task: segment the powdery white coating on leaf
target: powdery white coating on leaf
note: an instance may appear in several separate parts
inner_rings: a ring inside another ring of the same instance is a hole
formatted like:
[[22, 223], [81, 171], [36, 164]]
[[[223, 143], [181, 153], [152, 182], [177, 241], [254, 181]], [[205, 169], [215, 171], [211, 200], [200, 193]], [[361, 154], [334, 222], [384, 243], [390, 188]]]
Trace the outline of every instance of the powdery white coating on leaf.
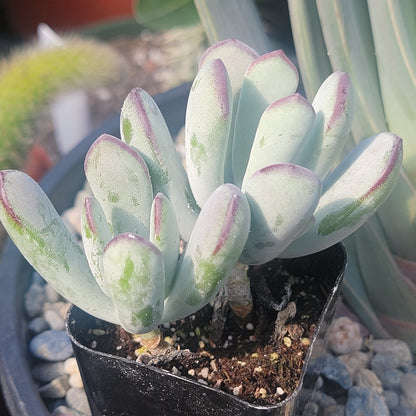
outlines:
[[2, 171], [0, 175], [0, 219], [9, 235], [27, 260], [45, 279], [54, 289], [69, 301], [75, 304], [88, 313], [111, 322], [117, 323], [117, 318], [111, 301], [100, 289], [90, 271], [84, 252], [78, 243], [66, 227], [61, 218], [40, 186], [31, 178], [23, 172], [15, 171]]
[[254, 172], [269, 165], [281, 163], [286, 163], [293, 162], [304, 142], [315, 119], [315, 113], [308, 101], [299, 94], [294, 94], [276, 101], [266, 108], [260, 119], [256, 132], [243, 182], [249, 179]]
[[169, 199], [161, 193], [158, 193], [154, 199], [151, 210], [150, 219], [150, 236], [149, 240], [161, 251], [163, 258], [165, 269], [165, 281], [164, 285], [165, 289], [165, 297], [169, 294], [177, 265], [179, 254], [179, 245], [180, 237], [175, 213]]
[[351, 82], [347, 74], [343, 72], [335, 72], [328, 77], [323, 83], [319, 89], [312, 103], [312, 105], [316, 113], [316, 119], [304, 146], [303, 149], [294, 161], [312, 170], [323, 179], [333, 167], [334, 163], [340, 155], [348, 136], [352, 121], [353, 111], [353, 90]]
[[131, 232], [148, 237], [149, 229], [149, 215], [153, 197], [152, 186], [147, 166], [140, 155], [128, 145], [115, 137], [108, 135], [102, 135], [92, 144], [85, 158], [85, 171], [88, 182], [94, 195], [99, 202], [106, 216], [108, 222], [114, 235], [125, 232]]
[[172, 321], [193, 313], [205, 305], [216, 295], [223, 285], [240, 257], [249, 231], [250, 221], [250, 210], [245, 196], [238, 188], [231, 184], [223, 184], [210, 197], [202, 209], [194, 228], [190, 239], [180, 260], [177, 270], [173, 289], [165, 302], [165, 310], [162, 321]]
[[241, 257], [241, 261], [247, 264], [262, 264], [279, 256], [293, 240], [297, 238], [313, 220], [313, 213], [319, 201], [321, 193], [321, 181], [313, 172], [303, 167], [292, 164], [275, 164], [256, 171], [246, 183], [243, 189], [249, 202], [251, 211], [251, 226], [246, 246]]
[[361, 226], [377, 209], [386, 199], [397, 181], [400, 171], [402, 156], [402, 140], [398, 137], [391, 133], [381, 133], [364, 140], [346, 156], [333, 172], [329, 174], [323, 184], [323, 191], [321, 199], [315, 212], [316, 223], [300, 238], [296, 241], [282, 254], [286, 257], [295, 257], [315, 252], [326, 248], [345, 238]]
[[97, 200], [93, 197], [89, 195], [85, 200], [81, 215], [81, 233], [83, 245], [90, 269], [97, 282], [105, 294], [109, 295], [104, 280], [102, 266], [102, 256], [106, 245], [112, 237], [110, 228], [108, 224], [103, 211]]
[[178, 224], [182, 237], [187, 241], [199, 210], [189, 185], [187, 176], [175, 148], [169, 131], [165, 121], [157, 105], [149, 94], [137, 87], [130, 92], [123, 104], [120, 119], [120, 127], [122, 140], [129, 144], [140, 153], [148, 166], [152, 182], [154, 195], [160, 191], [169, 198], [178, 216]]
[[234, 183], [238, 186], [241, 185], [255, 135], [258, 123], [263, 112], [269, 105], [276, 101], [289, 95], [294, 94], [297, 88], [299, 80], [299, 76], [296, 68], [281, 50], [277, 50], [261, 56], [254, 61], [249, 67], [246, 72], [238, 103], [233, 140], [232, 161]]
[[161, 253], [153, 244], [137, 235], [130, 233], [124, 233], [117, 236], [109, 242], [104, 251], [103, 260], [104, 277], [119, 318], [120, 323], [129, 333], [145, 333], [150, 331], [158, 325], [163, 311], [164, 285], [164, 267]]
[[224, 171], [226, 154], [225, 149], [227, 148], [231, 123], [232, 98], [229, 80], [225, 67], [221, 60], [217, 59], [206, 64], [199, 72], [192, 86], [188, 101], [185, 125], [185, 143], [187, 172], [192, 190], [198, 204], [201, 208], [212, 192], [220, 185], [224, 183]]

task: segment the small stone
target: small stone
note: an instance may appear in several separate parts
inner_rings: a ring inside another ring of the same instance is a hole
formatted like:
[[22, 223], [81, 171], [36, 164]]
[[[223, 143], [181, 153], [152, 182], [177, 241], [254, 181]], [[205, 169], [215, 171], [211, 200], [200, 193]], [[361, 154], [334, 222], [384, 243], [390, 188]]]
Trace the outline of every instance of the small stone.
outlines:
[[85, 415], [90, 416], [91, 412], [89, 406], [87, 397], [83, 389], [74, 388], [70, 388], [66, 394], [66, 400], [68, 405], [72, 408]]
[[328, 341], [328, 347], [336, 354], [345, 354], [360, 350], [362, 345], [363, 339], [360, 333], [360, 328], [358, 323], [353, 321], [347, 317], [341, 317], [334, 320], [329, 330]]
[[49, 325], [51, 329], [56, 330], [64, 330], [65, 328], [65, 323], [61, 316], [55, 311], [51, 309], [49, 309], [45, 311], [43, 316]]
[[400, 405], [391, 409], [391, 416], [416, 416], [416, 409], [405, 406]]
[[344, 416], [345, 414], [345, 406], [343, 405], [335, 405], [324, 408], [322, 416]]
[[407, 373], [402, 376], [400, 383], [400, 386], [404, 395], [406, 398], [410, 406], [416, 409], [416, 375], [412, 373]]
[[250, 331], [254, 330], [254, 325], [251, 323], [247, 323], [246, 325], [246, 329]]
[[389, 409], [391, 409], [399, 405], [399, 397], [397, 393], [389, 390], [384, 390], [383, 395], [384, 398], [387, 406], [388, 406]]
[[384, 389], [396, 391], [399, 390], [400, 386], [400, 382], [403, 374], [403, 372], [397, 369], [389, 369], [379, 374], [379, 378], [381, 382]]
[[277, 387], [276, 390], [275, 394], [278, 396], [282, 396], [280, 395], [284, 394], [284, 391], [281, 387]]
[[52, 330], [48, 330], [34, 337], [29, 344], [29, 348], [34, 357], [49, 361], [63, 361], [70, 357], [73, 353], [70, 341], [65, 331]]
[[389, 353], [395, 355], [398, 359], [399, 362], [398, 367], [402, 367], [411, 366], [413, 362], [413, 356], [409, 346], [406, 342], [396, 339], [381, 339], [379, 340], [373, 340], [371, 346], [372, 350], [376, 353]]
[[68, 381], [70, 386], [73, 387], [79, 388], [83, 388], [83, 383], [76, 360], [74, 357], [72, 357], [67, 359], [64, 363], [65, 372], [69, 375], [69, 379]]
[[68, 379], [68, 375], [63, 375], [56, 378], [51, 381], [47, 384], [44, 385], [39, 388], [39, 393], [43, 398], [52, 399], [56, 399], [65, 397], [66, 392], [69, 388]]
[[322, 391], [315, 391], [313, 394], [313, 401], [315, 401], [322, 408], [336, 405], [337, 403], [335, 399]]
[[398, 368], [400, 362], [399, 357], [392, 353], [388, 352], [382, 352], [375, 354], [371, 361], [371, 369], [378, 375], [386, 371], [386, 370]]
[[350, 375], [345, 365], [329, 353], [325, 353], [317, 358], [310, 362], [310, 364], [307, 369], [307, 373], [320, 375], [334, 382], [342, 388], [346, 390], [352, 386], [352, 380]]
[[29, 336], [33, 337], [34, 336], [39, 334], [49, 329], [50, 329], [49, 325], [46, 320], [42, 317], [35, 317], [35, 318], [31, 320], [28, 324], [27, 328]]
[[319, 411], [319, 407], [318, 404], [312, 401], [308, 402], [307, 402], [302, 412], [302, 416], [317, 416]]
[[283, 343], [284, 343], [286, 347], [290, 348], [292, 344], [292, 342], [291, 338], [287, 337], [284, 337], [283, 339]]
[[56, 407], [51, 414], [51, 416], [80, 416], [80, 413], [75, 410], [63, 405]]
[[32, 369], [32, 374], [35, 379], [43, 383], [47, 383], [58, 377], [59, 377], [65, 374], [65, 370], [64, 365], [60, 360], [59, 362], [43, 363], [36, 364]]
[[356, 351], [351, 353], [338, 356], [338, 360], [342, 362], [346, 366], [352, 378], [355, 374], [359, 369], [368, 367], [370, 360], [369, 356], [365, 353], [360, 351]]
[[32, 283], [26, 292], [24, 296], [24, 304], [25, 310], [29, 318], [33, 318], [41, 315], [44, 302], [45, 298], [45, 292], [44, 287], [37, 283]]
[[373, 390], [366, 387], [352, 386], [348, 393], [348, 397], [345, 408], [345, 416], [390, 416], [389, 410], [382, 396], [378, 394]]
[[374, 390], [376, 393], [381, 394], [383, 391], [382, 383], [375, 373], [369, 369], [363, 368], [358, 370], [355, 375], [353, 380], [356, 386], [367, 387]]
[[209, 369], [208, 367], [204, 367], [200, 372], [198, 375], [199, 376], [203, 378], [203, 379], [207, 379], [209, 374]]

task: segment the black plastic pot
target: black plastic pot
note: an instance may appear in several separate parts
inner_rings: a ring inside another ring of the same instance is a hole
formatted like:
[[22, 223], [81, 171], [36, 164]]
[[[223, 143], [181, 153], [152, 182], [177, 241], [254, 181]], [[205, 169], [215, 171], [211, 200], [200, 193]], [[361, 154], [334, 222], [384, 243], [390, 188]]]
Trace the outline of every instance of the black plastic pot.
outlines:
[[91, 328], [100, 328], [100, 324], [108, 328], [108, 324], [95, 318], [76, 307], [70, 309], [67, 319], [67, 330], [70, 336], [81, 373], [91, 409], [94, 416], [161, 416], [165, 415], [174, 416], [202, 416], [206, 416], [293, 415], [303, 407], [306, 397], [300, 393], [305, 387], [312, 387], [313, 379], [305, 376], [307, 367], [312, 355], [318, 355], [323, 352], [324, 342], [321, 342], [335, 309], [335, 303], [338, 296], [346, 262], [345, 250], [340, 243], [328, 249], [310, 256], [295, 259], [285, 260], [285, 265], [288, 270], [296, 275], [303, 273], [321, 277], [320, 281], [328, 296], [317, 325], [317, 329], [309, 348], [298, 386], [293, 394], [280, 404], [273, 406], [256, 406], [243, 401], [234, 396], [183, 377], [174, 375], [166, 371], [91, 349], [89, 345], [84, 345], [83, 341]]
[[[30, 284], [33, 271], [12, 242], [8, 240], [5, 244], [2, 255], [0, 267], [0, 381], [2, 390], [8, 410], [14, 416], [45, 416], [49, 413], [38, 393], [38, 389], [31, 375], [30, 368], [30, 359], [27, 348], [26, 327], [27, 320], [24, 314], [23, 302], [24, 294]], [[41, 183], [43, 188], [59, 212], [63, 211], [67, 208], [72, 206], [77, 192], [83, 185], [85, 181], [83, 166], [85, 155], [93, 141], [102, 133], [108, 133], [119, 137], [119, 116], [117, 115], [104, 124], [84, 140], [52, 169]], [[190, 85], [184, 85], [159, 95], [155, 99], [164, 115], [173, 137], [177, 134], [184, 123], [186, 103]]]

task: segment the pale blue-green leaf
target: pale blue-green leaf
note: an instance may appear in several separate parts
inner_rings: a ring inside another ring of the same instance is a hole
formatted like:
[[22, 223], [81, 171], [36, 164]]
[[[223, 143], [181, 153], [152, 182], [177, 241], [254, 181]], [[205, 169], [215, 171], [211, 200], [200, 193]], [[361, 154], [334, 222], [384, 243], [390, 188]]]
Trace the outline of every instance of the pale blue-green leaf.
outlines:
[[[219, 59], [223, 62], [227, 71], [231, 87], [233, 108], [232, 113], [232, 118], [234, 121], [237, 110], [238, 101], [246, 70], [253, 61], [259, 56], [257, 52], [238, 40], [234, 39], [229, 39], [219, 42], [207, 49], [200, 59], [199, 64], [199, 69], [212, 60]], [[225, 161], [225, 182], [233, 183], [232, 164], [232, 152], [234, 132], [234, 122], [231, 125]]]
[[164, 265], [161, 252], [150, 242], [135, 234], [129, 233], [123, 233], [115, 237], [106, 246], [103, 256], [103, 262], [104, 278], [117, 312], [120, 325], [127, 331], [131, 333], [146, 333], [157, 327], [163, 312], [164, 286]]
[[86, 257], [81, 247], [66, 227], [45, 193], [37, 183], [23, 172], [7, 170], [0, 172], [0, 220], [13, 241], [27, 260], [45, 279], [55, 290], [68, 300], [87, 312], [101, 319], [117, 323], [117, 317], [111, 301], [101, 290], [90, 271]]
[[155, 197], [151, 208], [150, 227], [150, 242], [154, 244], [161, 252], [163, 257], [165, 272], [165, 297], [169, 294], [172, 284], [179, 257], [179, 246], [180, 238], [177, 224], [176, 215], [170, 202], [166, 196], [159, 192]]
[[282, 50], [277, 50], [261, 56], [254, 61], [246, 71], [238, 103], [233, 140], [232, 161], [234, 182], [237, 186], [241, 186], [258, 123], [262, 114], [267, 107], [274, 102], [289, 95], [294, 94], [297, 88], [299, 80], [297, 69], [293, 64], [286, 56]]
[[244, 247], [248, 235], [250, 224], [250, 209], [245, 195], [235, 186], [231, 184], [223, 184], [210, 197], [202, 209], [194, 228], [190, 239], [181, 258], [176, 274], [173, 288], [165, 303], [165, 311], [161, 321], [165, 322], [179, 319], [197, 311], [211, 300], [223, 286], [238, 260]]
[[[403, 336], [403, 330], [407, 329], [407, 338], [415, 340], [414, 335], [416, 327], [415, 321], [416, 311], [416, 304], [415, 300], [416, 292], [416, 286], [412, 281], [402, 274], [390, 252], [387, 246], [383, 244], [383, 240], [376, 227], [370, 222], [355, 233], [355, 237], [357, 248], [357, 255], [365, 286], [370, 300], [376, 312], [380, 317], [383, 324], [396, 322], [394, 325], [389, 325], [386, 329], [394, 336]], [[416, 347], [414, 343], [412, 347]]]
[[166, 123], [157, 105], [149, 94], [139, 88], [135, 88], [128, 95], [123, 104], [120, 119], [120, 127], [122, 140], [129, 144], [141, 154], [148, 166], [153, 186], [154, 195], [160, 191], [169, 198], [177, 214], [178, 225], [183, 239], [188, 240], [199, 211], [188, 182], [187, 176], [176, 150]]
[[356, 143], [369, 136], [388, 129], [386, 127], [378, 79], [377, 67], [367, 5], [366, 1], [358, 0], [345, 1], [341, 0], [316, 0], [322, 30], [324, 37], [328, 55], [332, 65], [333, 71], [345, 71], [350, 77], [355, 90], [354, 101], [354, 118], [351, 130]]
[[315, 1], [307, 0], [288, 0], [289, 9], [292, 33], [294, 41], [297, 60], [301, 75], [303, 85], [307, 98], [312, 101], [321, 84], [333, 71], [330, 64], [325, 43], [323, 37], [318, 14]]
[[343, 160], [327, 177], [323, 184], [323, 193], [314, 215], [316, 220], [314, 226], [309, 228], [307, 232], [289, 246], [282, 256], [287, 257], [295, 257], [308, 254], [322, 250], [342, 240], [360, 227], [377, 209], [387, 198], [399, 178], [402, 156], [402, 140], [391, 133], [381, 133], [364, 140], [352, 151]]
[[212, 192], [219, 186], [224, 183], [224, 175], [225, 161], [232, 116], [232, 103], [231, 90], [227, 72], [223, 63], [219, 58], [209, 62], [201, 68], [193, 83], [189, 96], [186, 113], [185, 128], [186, 167], [190, 184], [197, 203], [202, 207]]
[[308, 101], [299, 94], [295, 94], [276, 101], [265, 110], [260, 119], [256, 132], [243, 182], [243, 188], [245, 182], [250, 179], [254, 172], [267, 166], [275, 164], [293, 162], [304, 142], [315, 119], [315, 113]]
[[263, 264], [279, 256], [295, 238], [302, 234], [306, 227], [310, 225], [314, 211], [321, 195], [321, 182], [318, 176], [311, 171], [300, 166], [291, 164], [278, 164], [266, 167], [254, 173], [245, 184], [243, 189], [250, 204], [251, 216], [251, 225], [248, 239], [240, 261], [249, 264]]
[[319, 89], [312, 103], [314, 109], [316, 114], [315, 122], [305, 143], [294, 162], [303, 166], [313, 171], [323, 180], [328, 173], [334, 166], [343, 149], [347, 139], [353, 116], [352, 106], [353, 102], [352, 86], [349, 78], [347, 74], [342, 72], [335, 72], [328, 77], [323, 83]]
[[130, 232], [138, 234], [147, 238], [149, 233], [150, 208], [153, 200], [152, 187], [148, 169], [141, 156], [131, 147], [115, 137], [104, 134], [93, 143], [88, 152], [85, 159], [85, 171], [88, 182], [95, 197], [103, 209], [114, 236], [124, 232]]
[[404, 258], [414, 261], [416, 261], [416, 191], [402, 170], [399, 179], [391, 194], [383, 205], [379, 209], [376, 214], [377, 217], [380, 221], [390, 248], [392, 252]]
[[102, 256], [105, 247], [112, 237], [111, 230], [107, 222], [104, 212], [98, 202], [93, 196], [90, 196], [85, 199], [81, 215], [81, 233], [84, 250], [92, 273], [104, 293], [109, 294], [104, 284], [104, 280], [102, 266]]
[[403, 166], [413, 185], [416, 186], [416, 146], [414, 138], [416, 122], [416, 2], [412, 0], [396, 0], [380, 1], [368, 0], [368, 6], [378, 66], [378, 74], [386, 119], [389, 130], [403, 138], [405, 151], [404, 153]]
[[346, 248], [348, 261], [345, 272], [345, 276], [342, 285], [342, 294], [344, 302], [359, 316], [362, 323], [376, 338], [387, 338], [391, 336], [382, 325], [373, 308], [369, 299], [363, 282], [363, 278], [361, 272], [358, 262], [355, 243], [353, 234], [343, 241]]

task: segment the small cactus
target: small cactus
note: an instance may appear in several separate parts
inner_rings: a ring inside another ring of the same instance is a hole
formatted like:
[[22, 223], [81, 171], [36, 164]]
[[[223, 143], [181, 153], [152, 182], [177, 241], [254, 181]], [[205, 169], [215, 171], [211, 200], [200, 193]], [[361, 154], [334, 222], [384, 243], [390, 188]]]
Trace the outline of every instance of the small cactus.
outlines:
[[[85, 170], [93, 195], [86, 198], [82, 215], [82, 249], [66, 229], [57, 213], [38, 185], [26, 175], [17, 171], [0, 171], [0, 218], [12, 238], [32, 265], [66, 298], [93, 315], [121, 325], [129, 332], [143, 334], [144, 339], [162, 323], [178, 319], [194, 313], [213, 299], [232, 273], [233, 286], [240, 279], [244, 282], [247, 265], [262, 264], [276, 257], [303, 256], [331, 246], [356, 230], [388, 196], [397, 178], [402, 158], [401, 139], [390, 133], [381, 133], [364, 141], [337, 165], [337, 161], [349, 130], [352, 114], [352, 86], [346, 73], [335, 72], [324, 82], [311, 104], [296, 92], [298, 77], [296, 69], [281, 50], [260, 56], [247, 46], [235, 40], [228, 40], [212, 46], [201, 58], [199, 71], [190, 92], [185, 121], [186, 172], [177, 154], [164, 119], [152, 98], [141, 89], [133, 89], [125, 100], [120, 117], [121, 139], [102, 134], [92, 145], [85, 159]], [[179, 255], [180, 238], [185, 242], [184, 252]]]

